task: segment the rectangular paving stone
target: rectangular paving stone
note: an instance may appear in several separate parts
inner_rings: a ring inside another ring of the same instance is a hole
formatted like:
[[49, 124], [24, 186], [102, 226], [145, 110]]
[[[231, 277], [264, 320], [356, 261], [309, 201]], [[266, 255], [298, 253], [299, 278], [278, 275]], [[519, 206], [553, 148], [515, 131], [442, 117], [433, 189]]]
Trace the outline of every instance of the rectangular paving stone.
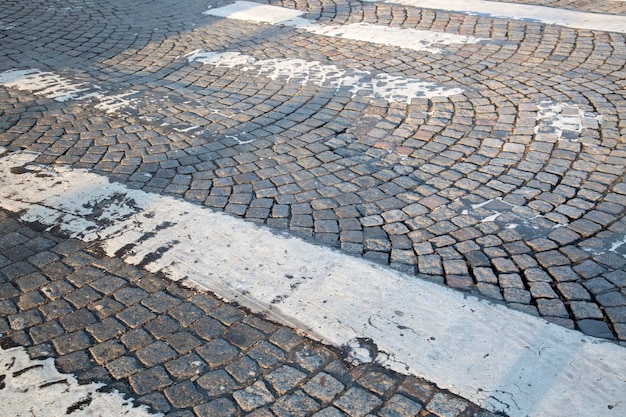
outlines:
[[16, 297], [20, 294], [20, 291], [11, 283], [0, 283], [0, 300], [4, 300]]
[[570, 307], [574, 315], [578, 320], [583, 319], [603, 319], [604, 317], [602, 312], [595, 303], [584, 301], [570, 301]]
[[63, 373], [73, 373], [84, 372], [88, 370], [94, 366], [90, 361], [89, 355], [83, 350], [81, 350], [62, 356], [56, 358], [55, 363], [59, 371]]
[[254, 347], [248, 352], [248, 356], [254, 360], [263, 368], [271, 368], [279, 362], [284, 360], [286, 356], [284, 351], [280, 349], [274, 345], [264, 341], [262, 341]]
[[137, 394], [142, 395], [155, 391], [160, 391], [165, 387], [172, 384], [173, 382], [169, 377], [166, 371], [161, 367], [156, 367], [135, 373], [133, 373], [129, 378], [130, 385]]
[[264, 337], [263, 333], [249, 326], [244, 324], [238, 323], [233, 326], [225, 332], [224, 338], [236, 346], [242, 349], [247, 349], [260, 340]]
[[145, 307], [141, 305], [134, 305], [117, 314], [116, 317], [122, 321], [123, 323], [132, 328], [137, 328], [143, 325], [157, 316]]
[[130, 306], [148, 297], [149, 295], [147, 292], [140, 288], [132, 287], [126, 287], [116, 290], [113, 295], [116, 300], [126, 305], [126, 306]]
[[91, 354], [95, 360], [99, 365], [103, 365], [122, 356], [126, 353], [126, 348], [120, 343], [114, 340], [111, 340], [95, 345], [89, 348]]
[[100, 269], [94, 268], [90, 266], [85, 266], [76, 270], [65, 278], [78, 288], [83, 286], [99, 279], [107, 277], [106, 273]]
[[148, 367], [152, 367], [159, 364], [166, 362], [176, 357], [177, 353], [167, 344], [161, 341], [157, 341], [136, 351], [136, 355], [139, 360]]
[[22, 330], [32, 326], [38, 325], [43, 321], [40, 313], [36, 310], [30, 310], [26, 311], [19, 311], [18, 313], [8, 316], [8, 320], [10, 325], [12, 329], [17, 330]]
[[318, 403], [299, 389], [292, 393], [292, 394], [281, 397], [272, 405], [270, 407], [275, 414], [279, 416], [305, 416], [319, 409], [320, 407]]
[[75, 311], [60, 318], [61, 323], [67, 332], [73, 332], [73, 331], [86, 328], [87, 326], [96, 322], [96, 319], [91, 312], [86, 309], [80, 309]]
[[166, 397], [173, 407], [182, 409], [191, 407], [202, 402], [205, 398], [201, 391], [200, 392], [192, 381], [185, 381], [180, 383], [168, 386], [164, 391]]
[[86, 327], [86, 330], [99, 342], [103, 342], [113, 338], [117, 338], [123, 334], [128, 329], [117, 320], [111, 317], [108, 317], [103, 320], [99, 322], [94, 323]]
[[52, 340], [52, 342], [55, 348], [60, 355], [66, 355], [73, 352], [80, 350], [89, 348], [91, 346], [91, 342], [87, 334], [83, 331], [78, 331], [76, 332], [62, 335], [57, 338]]
[[154, 340], [144, 329], [140, 328], [138, 329], [131, 330], [126, 333], [122, 335], [120, 339], [129, 350], [133, 351], [150, 344], [154, 342]]
[[122, 379], [127, 377], [143, 369], [139, 363], [136, 358], [129, 356], [124, 356], [106, 364], [106, 368], [115, 379]]
[[160, 315], [143, 326], [143, 329], [147, 330], [153, 337], [158, 338], [163, 338], [180, 329], [179, 324], [173, 319], [167, 315]]
[[205, 317], [205, 313], [201, 309], [197, 307], [191, 303], [187, 302], [179, 305], [174, 308], [168, 313], [179, 322], [181, 326], [186, 327], [190, 326], [197, 320], [203, 317]]
[[36, 272], [36, 268], [28, 262], [16, 262], [4, 267], [0, 270], [9, 280], [13, 281], [20, 277]]
[[154, 312], [158, 314], [164, 313], [168, 310], [179, 304], [180, 304], [180, 300], [162, 291], [153, 294], [148, 298], [141, 301], [142, 304], [147, 307]]
[[215, 318], [224, 324], [229, 326], [237, 322], [243, 320], [244, 316], [239, 310], [232, 306], [227, 304], [223, 304], [223, 305], [216, 309], [210, 312], [211, 316]]
[[213, 397], [223, 396], [225, 394], [231, 393], [240, 388], [239, 384], [225, 371], [222, 369], [217, 369], [219, 370], [209, 372], [201, 376], [197, 381], [198, 385], [205, 389], [205, 392], [208, 396]]
[[418, 402], [412, 400], [402, 395], [396, 394], [391, 398], [379, 412], [380, 417], [410, 416], [412, 415], [416, 416], [422, 409], [422, 405]]
[[46, 285], [41, 288], [42, 293], [46, 295], [50, 300], [57, 300], [63, 297], [71, 292], [75, 290], [75, 287], [68, 283], [64, 281], [56, 281]]
[[44, 297], [40, 292], [35, 290], [21, 295], [18, 300], [17, 305], [21, 310], [27, 310], [37, 308], [43, 304], [47, 301]]
[[207, 364], [195, 353], [190, 353], [165, 363], [166, 370], [174, 377], [178, 379], [188, 379], [195, 378], [205, 373], [208, 369]]
[[189, 332], [176, 332], [166, 337], [165, 341], [174, 349], [180, 354], [184, 354], [189, 352], [202, 344], [202, 341]]
[[333, 404], [349, 415], [353, 415], [364, 416], [377, 407], [382, 404], [382, 401], [376, 396], [361, 388], [356, 387], [352, 387], [337, 400]]
[[197, 348], [196, 351], [211, 367], [219, 367], [229, 362], [238, 356], [239, 350], [223, 339], [217, 339]]
[[55, 321], [50, 321], [34, 327], [29, 330], [29, 334], [34, 343], [38, 344], [49, 341], [63, 334], [64, 332], [63, 328]]
[[221, 337], [226, 329], [226, 326], [225, 326], [217, 320], [210, 317], [202, 317], [196, 321], [188, 328], [194, 331], [197, 335], [206, 340], [212, 340]]
[[64, 298], [77, 308], [82, 308], [95, 301], [101, 298], [101, 295], [90, 287], [84, 287], [76, 290], [64, 296]]
[[263, 382], [264, 381], [258, 381], [243, 390], [237, 391], [233, 394], [233, 397], [241, 409], [247, 412], [249, 412], [261, 407], [274, 401], [274, 397]]
[[[26, 292], [34, 290], [39, 288], [50, 282], [47, 278], [38, 272], [33, 272], [20, 277], [14, 280], [16, 285], [22, 292]], [[13, 280], [10, 276], [5, 274], [9, 280]]]
[[103, 294], [108, 295], [112, 293], [127, 283], [126, 281], [118, 277], [112, 276], [107, 276], [109, 277], [102, 278], [93, 282], [89, 284], [94, 289]]
[[265, 380], [269, 383], [272, 388], [277, 394], [282, 396], [296, 386], [306, 378], [306, 374], [288, 365], [284, 365], [265, 376]]

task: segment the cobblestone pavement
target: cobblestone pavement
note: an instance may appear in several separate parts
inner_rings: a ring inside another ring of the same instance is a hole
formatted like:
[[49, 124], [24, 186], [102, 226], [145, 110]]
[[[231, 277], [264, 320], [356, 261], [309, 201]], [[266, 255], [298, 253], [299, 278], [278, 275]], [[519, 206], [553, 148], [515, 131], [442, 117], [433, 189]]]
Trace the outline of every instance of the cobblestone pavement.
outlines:
[[[301, 17], [327, 27], [363, 24], [458, 35], [465, 40], [432, 42], [420, 50], [320, 35], [297, 27], [253, 23], [206, 15], [207, 2], [143, 1], [7, 1], [0, 12], [0, 146], [40, 152], [37, 162], [87, 168], [134, 188], [175, 196], [304, 237], [461, 290], [470, 291], [590, 335], [626, 342], [626, 184], [624, 177], [626, 162], [626, 42], [624, 33], [583, 30], [382, 3], [350, 1], [270, 2], [277, 6], [305, 12]], [[383, 80], [375, 86], [418, 80], [429, 83], [420, 97], [376, 95], [373, 80]], [[624, 2], [545, 2], [534, 3], [604, 13], [624, 13]], [[369, 78], [369, 88], [345, 83], [338, 77]], [[213, 10], [228, 3], [211, 2]]]
[[521, 0], [492, 0], [499, 2], [507, 3], [530, 4], [538, 6], [554, 7], [567, 10], [574, 10], [582, 12], [601, 13], [614, 14], [621, 15], [626, 14], [626, 3], [622, 0], [595, 1], [591, 0], [537, 0], [533, 1]]
[[596, 13], [602, 13], [622, 15], [626, 13], [626, 5], [624, 1], [620, 0], [610, 0], [601, 2], [590, 0], [493, 0], [511, 3], [525, 4], [532, 5], [538, 5], [563, 9], [581, 11]]
[[[135, 188], [173, 195], [302, 236], [463, 290], [471, 291], [595, 336], [626, 340], [625, 204], [625, 35], [574, 29], [384, 4], [353, 2], [275, 3], [307, 12], [303, 17], [329, 25], [361, 23], [444, 32], [480, 39], [476, 42], [437, 44], [438, 51], [418, 51], [323, 36], [293, 28], [243, 22], [204, 15], [205, 2], [187, 2], [183, 8], [163, 0], [158, 7], [142, 2], [8, 2], [1, 15], [3, 80], [0, 145], [41, 152], [38, 162], [64, 164], [93, 170]], [[199, 51], [231, 52], [245, 60], [277, 65], [287, 59], [315, 62], [337, 71], [411, 78], [459, 89], [457, 94], [399, 100], [382, 98], [344, 86], [319, 82], [309, 73], [264, 72], [230, 62], [205, 63], [189, 58]], [[12, 89], [13, 69], [22, 70], [31, 83]]]
[[0, 321], [0, 347], [26, 346], [31, 358], [55, 358], [59, 372], [75, 374], [81, 383], [96, 381], [136, 399], [137, 403], [169, 416], [343, 416], [377, 415], [382, 416], [495, 416], [470, 403], [415, 377], [399, 375], [372, 364], [353, 366], [347, 364], [343, 353], [315, 342], [224, 302], [211, 295], [186, 289], [117, 259], [99, 255], [98, 246], [37, 231], [0, 211], [0, 266]]

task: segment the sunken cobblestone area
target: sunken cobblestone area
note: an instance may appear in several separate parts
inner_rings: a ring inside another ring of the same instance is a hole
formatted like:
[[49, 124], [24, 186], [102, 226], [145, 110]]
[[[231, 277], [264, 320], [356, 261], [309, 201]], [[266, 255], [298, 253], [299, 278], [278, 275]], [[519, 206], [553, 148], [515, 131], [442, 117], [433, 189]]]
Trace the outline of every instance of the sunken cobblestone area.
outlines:
[[[1, 71], [33, 67], [56, 72], [74, 83], [92, 85], [112, 93], [133, 92], [128, 107], [109, 114], [91, 102], [59, 102], [32, 92], [0, 87], [0, 146], [42, 153], [37, 162], [89, 169], [134, 188], [171, 195], [303, 237], [462, 290], [474, 292], [589, 335], [626, 341], [626, 219], [626, 121], [625, 73], [626, 41], [624, 35], [437, 11], [387, 3], [335, 2], [271, 2], [308, 12], [304, 17], [328, 24], [363, 23], [445, 32], [481, 38], [479, 43], [446, 45], [439, 54], [325, 37], [285, 27], [252, 24], [202, 15], [207, 6], [204, 2], [186, 2], [184, 9], [162, 0], [157, 7], [146, 7], [144, 2], [48, 1], [46, 9], [33, 2], [7, 2], [0, 13]], [[269, 78], [230, 67], [189, 62], [184, 56], [196, 50], [236, 51], [259, 60], [297, 58], [354, 70], [414, 77], [464, 90], [448, 97], [416, 98], [409, 102], [388, 102], [342, 88], [336, 89], [283, 78]]]
[[420, 379], [391, 372], [372, 364], [353, 366], [344, 361], [342, 353], [301, 336], [287, 328], [274, 324], [205, 293], [189, 290], [116, 259], [100, 256], [97, 247], [37, 231], [0, 211], [0, 239], [2, 246], [0, 262], [0, 343], [2, 347], [25, 346], [32, 358], [53, 357], [60, 372], [75, 374], [80, 382], [100, 382], [167, 416], [344, 416], [393, 416], [488, 417], [493, 415]]

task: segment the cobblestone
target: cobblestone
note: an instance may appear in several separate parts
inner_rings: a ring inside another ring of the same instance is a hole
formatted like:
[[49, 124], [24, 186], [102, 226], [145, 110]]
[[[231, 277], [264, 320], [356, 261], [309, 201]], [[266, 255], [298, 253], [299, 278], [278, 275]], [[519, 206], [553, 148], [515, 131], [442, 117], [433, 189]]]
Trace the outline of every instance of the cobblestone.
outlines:
[[[100, 113], [92, 127], [82, 126], [78, 110], [59, 104], [51, 107], [36, 126], [44, 135], [7, 117], [2, 145], [29, 148], [42, 152], [38, 162], [60, 162], [95, 170], [118, 181], [150, 191], [170, 193], [293, 233], [394, 267], [406, 273], [432, 274], [431, 280], [473, 292], [482, 281], [459, 262], [437, 258], [433, 249], [475, 248], [458, 259], [475, 267], [492, 268], [495, 273], [513, 273], [535, 262], [544, 272], [559, 266], [572, 266], [579, 283], [604, 273], [622, 269], [626, 261], [593, 239], [607, 228], [621, 224], [624, 211], [620, 133], [620, 100], [589, 98], [566, 86], [567, 92], [553, 91], [549, 83], [538, 89], [546, 96], [529, 92], [544, 81], [540, 75], [554, 58], [564, 63], [579, 59], [566, 48], [560, 53], [546, 54], [544, 46], [552, 43], [552, 36], [566, 36], [558, 28], [531, 41], [517, 35], [533, 28], [529, 22], [515, 22], [515, 29], [506, 35], [489, 29], [498, 19], [482, 19], [483, 29], [471, 23], [467, 33], [490, 39], [486, 44], [449, 47], [454, 53], [425, 63], [422, 56], [407, 63], [400, 51], [389, 51], [390, 69], [438, 81], [439, 74], [475, 89], [476, 95], [415, 101], [407, 105], [338, 94], [328, 95], [307, 85], [274, 80], [262, 90], [245, 77], [239, 79], [247, 94], [237, 96], [219, 68], [199, 67], [173, 61], [158, 41], [153, 48], [135, 39], [136, 62], [107, 50], [101, 65], [122, 68], [146, 62], [165, 71], [145, 72], [126, 79], [90, 71], [95, 83], [103, 76], [110, 85], [152, 85], [152, 92], [139, 94], [136, 103], [144, 103], [116, 114]], [[584, 54], [599, 53], [596, 75], [549, 67], [561, 81], [594, 78], [586, 84], [600, 95], [614, 90], [616, 84], [603, 82], [602, 74], [612, 72], [603, 37], [577, 51]], [[390, 24], [375, 17], [380, 10], [422, 14], [422, 10], [374, 3], [359, 6], [366, 14], [334, 9], [335, 17], [322, 13], [319, 4], [302, 5], [312, 17], [355, 23]], [[308, 59], [341, 61], [350, 54], [348, 47], [326, 44], [312, 52], [295, 44], [309, 44], [308, 35], [302, 33], [295, 38], [283, 37], [283, 49], [304, 52]], [[35, 265], [58, 266], [59, 250], [41, 240], [47, 251], [33, 257], [31, 244], [29, 255], [5, 271], [12, 280], [32, 272]], [[493, 63], [497, 69], [531, 59], [536, 79], [517, 80], [518, 73], [481, 68], [477, 63], [492, 56], [491, 40], [508, 45]], [[88, 269], [77, 275], [74, 284], [81, 286], [88, 282], [98, 292], [114, 292], [121, 281], [112, 278], [97, 280]], [[90, 65], [92, 59], [78, 59], [86, 50], [71, 56], [52, 31], [43, 31], [52, 40], [47, 48], [58, 48], [72, 69]], [[556, 0], [541, 2], [556, 7], [619, 13], [619, 2], [608, 8], [597, 4]], [[451, 16], [472, 21], [475, 17], [444, 12], [417, 25], [426, 30]], [[27, 110], [29, 92], [6, 89], [7, 97], [24, 99], [14, 110], [18, 115]], [[375, 50], [366, 50], [359, 66], [366, 70], [379, 66]], [[1, 244], [12, 250], [22, 238], [11, 228]], [[580, 128], [559, 127], [557, 120], [580, 115]], [[592, 261], [584, 258], [590, 244], [603, 246], [604, 253]], [[275, 44], [260, 38], [255, 49], [274, 56]], [[187, 79], [187, 88], [176, 88], [177, 101], [171, 99], [173, 80]], [[567, 45], [586, 41], [577, 31], [569, 31]], [[30, 59], [55, 67], [55, 59], [43, 54]], [[196, 13], [182, 25], [190, 25], [212, 18]], [[131, 16], [137, 6], [121, 6], [119, 16]], [[180, 32], [172, 31], [168, 39], [186, 45]], [[497, 236], [510, 234], [519, 225], [514, 239], [497, 242]], [[603, 166], [587, 162], [597, 154], [607, 161]], [[282, 88], [296, 93], [293, 99], [274, 93]], [[158, 313], [169, 306], [146, 300]], [[196, 27], [194, 34], [199, 40], [211, 33]], [[582, 156], [570, 167], [563, 164], [577, 153]], [[214, 23], [228, 34], [230, 22]], [[212, 93], [220, 98], [206, 106], [206, 97]], [[564, 140], [550, 141], [544, 132], [549, 132]], [[244, 143], [231, 139], [239, 134], [248, 137]], [[9, 20], [16, 9], [10, 6], [5, 13]], [[497, 84], [516, 87], [493, 90]], [[498, 210], [500, 217], [485, 221]], [[544, 111], [552, 106], [551, 120]]]
[[[271, 2], [300, 10], [324, 24], [366, 23], [483, 37], [479, 43], [441, 45], [441, 54], [332, 39], [283, 26], [262, 35], [255, 28], [204, 15], [206, 2], [191, 0], [184, 9], [172, 0], [125, 2], [72, 2], [44, 13], [37, 2], [8, 0], [0, 12], [0, 74], [13, 69], [43, 68], [65, 79], [111, 93], [137, 91], [128, 104], [108, 113], [94, 99], [58, 101], [38, 91], [0, 85], [0, 147], [38, 152], [36, 163], [87, 169], [143, 191], [168, 194], [315, 241], [451, 287], [480, 294], [591, 335], [626, 342], [624, 303], [626, 254], [624, 243], [626, 203], [625, 166], [626, 105], [623, 96], [624, 34], [589, 31], [383, 3]], [[183, 295], [156, 276], [112, 258], [103, 258], [82, 242], [39, 232], [2, 213], [0, 220], [0, 329], [23, 343], [49, 343], [68, 369], [81, 366], [95, 345], [115, 347], [118, 339], [129, 352], [103, 364], [100, 371], [127, 385], [131, 374], [147, 371], [138, 359], [149, 345], [169, 347], [158, 367], [173, 381], [196, 368], [175, 361], [179, 358], [199, 358], [199, 369], [231, 369], [239, 392], [245, 393], [245, 373], [234, 372], [233, 363], [264, 377], [287, 363], [304, 373], [321, 372], [335, 353], [308, 349], [308, 340], [284, 328], [268, 331], [247, 322], [248, 313], [203, 294]], [[381, 75], [386, 72], [465, 90], [452, 96], [395, 101], [307, 83], [296, 77], [249, 76], [242, 68], [189, 62], [184, 55], [201, 48], [225, 49], [258, 59], [302, 59]], [[626, 3], [559, 0], [513, 0], [521, 3], [603, 13], [626, 14]], [[186, 406], [197, 414], [237, 414], [243, 408], [233, 396]], [[145, 391], [145, 401], [179, 412], [167, 398]], [[314, 410], [310, 413], [333, 415], [352, 406], [347, 401]], [[435, 415], [427, 400], [406, 392], [407, 397]], [[321, 400], [304, 389], [289, 401]], [[272, 400], [256, 408], [258, 414], [277, 412]], [[394, 409], [387, 402], [372, 408], [379, 416]], [[344, 388], [337, 398], [358, 390], [341, 379]], [[100, 15], [108, 16], [107, 31], [94, 21]], [[386, 402], [391, 396], [370, 395]]]
[[[61, 299], [45, 297], [33, 319], [26, 319], [34, 310], [23, 310], [17, 300], [36, 289], [27, 286], [28, 293], [18, 289], [7, 294], [0, 319], [19, 325], [13, 328], [6, 327], [0, 342], [29, 345], [31, 354], [42, 358], [53, 357], [61, 371], [75, 373], [81, 382], [104, 382], [134, 398], [136, 402], [169, 415], [201, 415], [234, 416], [246, 414], [262, 416], [305, 415], [365, 415], [372, 412], [382, 416], [413, 416], [428, 407], [438, 389], [425, 381], [391, 372], [373, 364], [349, 365], [341, 361], [342, 353], [312, 341], [285, 327], [274, 324], [206, 294], [168, 284], [161, 278], [136, 268], [115, 266], [114, 259], [84, 252], [84, 247], [62, 239], [30, 230], [21, 244], [40, 238], [57, 240], [60, 248], [73, 248], [68, 255], [59, 254], [60, 262], [66, 262], [68, 256], [90, 259], [89, 264], [79, 263], [78, 268], [89, 266], [93, 277], [101, 274], [93, 269], [116, 268], [116, 298], [132, 305], [128, 308], [111, 298], [112, 292], [93, 292], [94, 299], [84, 306], [76, 307]], [[480, 409], [447, 393], [430, 406], [432, 410], [457, 410], [460, 404], [468, 405], [460, 416], [478, 415]], [[581, 320], [581, 327], [591, 334], [606, 336], [599, 324], [592, 320]], [[146, 321], [123, 321], [132, 315], [119, 314], [134, 307], [150, 316]], [[0, 211], [0, 229], [12, 219]], [[147, 299], [159, 302], [146, 304], [162, 311], [157, 315], [144, 305]], [[172, 313], [176, 308], [180, 310], [176, 320], [163, 312]], [[70, 283], [60, 275], [54, 284]], [[143, 290], [137, 287], [139, 277], [145, 281]], [[40, 281], [41, 288], [49, 287], [50, 282]], [[153, 299], [149, 296], [146, 288], [152, 289]], [[212, 317], [219, 317], [226, 325]]]

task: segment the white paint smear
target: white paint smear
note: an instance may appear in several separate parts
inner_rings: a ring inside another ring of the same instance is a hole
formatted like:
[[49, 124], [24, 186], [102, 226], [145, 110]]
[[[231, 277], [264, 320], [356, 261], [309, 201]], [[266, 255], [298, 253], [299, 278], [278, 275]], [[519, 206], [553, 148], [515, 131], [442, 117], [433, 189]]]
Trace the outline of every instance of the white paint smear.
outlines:
[[[266, 229], [177, 199], [128, 189], [87, 171], [56, 167], [49, 169], [28, 165], [37, 155], [20, 152], [0, 157], [0, 205], [28, 220], [59, 228], [84, 241], [98, 238], [107, 254], [112, 255], [124, 247], [124, 261], [135, 264], [145, 261], [147, 268], [194, 287], [207, 289], [257, 311], [262, 311], [335, 346], [347, 345], [358, 338], [371, 338], [380, 351], [376, 361], [390, 369], [419, 376], [493, 411], [501, 411], [512, 417], [541, 416], [562, 416], [564, 411], [578, 417], [620, 417], [626, 415], [626, 349], [616, 344], [586, 336], [523, 313], [352, 257], [293, 238], [277, 235]], [[21, 174], [11, 174], [11, 167], [25, 166]], [[147, 263], [146, 256], [162, 255]]]
[[297, 10], [245, 1], [237, 1], [233, 4], [215, 9], [207, 10], [204, 14], [232, 19], [292, 27], [319, 35], [392, 46], [419, 51], [426, 51], [439, 54], [443, 45], [475, 43], [486, 40], [476, 37], [414, 29], [393, 27], [363, 23], [336, 25], [325, 25], [300, 17], [305, 13]]
[[551, 24], [580, 29], [626, 33], [626, 16], [620, 15], [593, 13], [542, 6], [481, 0], [387, 0], [383, 3], [398, 4], [420, 8], [425, 8], [457, 12], [473, 15], [482, 15], [491, 17], [530, 21], [547, 24]]
[[110, 95], [100, 95], [96, 97], [98, 102], [94, 107], [107, 113], [108, 114], [114, 113], [120, 110], [131, 106], [138, 99], [134, 98], [128, 98], [138, 93], [138, 91], [131, 90], [131, 91], [125, 93]]
[[41, 71], [37, 69], [27, 69], [25, 70], [10, 70], [0, 74], [0, 84], [8, 88], [14, 88], [20, 90], [25, 91], [60, 102], [64, 102], [72, 100], [80, 101], [87, 100], [92, 100], [96, 103], [95, 107], [110, 114], [130, 106], [137, 99], [128, 98], [138, 92], [130, 91], [125, 93], [113, 95], [101, 90], [100, 87], [82, 82], [73, 81], [56, 73]]
[[104, 393], [97, 391], [106, 384], [96, 383], [80, 385], [75, 377], [70, 374], [63, 374], [57, 371], [52, 358], [41, 360], [31, 360], [23, 347], [18, 347], [5, 350], [0, 348], [0, 380], [2, 384], [0, 389], [2, 416], [23, 417], [80, 416], [106, 417], [113, 416], [144, 417], [163, 415], [149, 413], [146, 406], [134, 407], [132, 401], [124, 399], [116, 389], [113, 393]]
[[81, 93], [90, 90], [90, 87], [85, 87], [85, 83], [79, 83], [73, 82], [57, 74], [50, 72], [43, 72], [36, 69], [29, 69], [25, 70], [11, 70], [6, 72], [0, 73], [0, 85], [25, 91], [31, 92], [37, 95], [53, 99], [60, 102], [77, 99]]
[[539, 123], [535, 128], [535, 133], [539, 134], [546, 133], [556, 134], [557, 138], [561, 139], [564, 131], [581, 133], [584, 128], [598, 128], [602, 121], [602, 116], [594, 113], [585, 113], [577, 104], [559, 103], [555, 103], [551, 101], [543, 101], [536, 107], [538, 108], [537, 119]]
[[338, 90], [345, 87], [352, 93], [353, 97], [360, 94], [376, 98], [381, 98], [391, 102], [405, 102], [410, 103], [413, 98], [447, 97], [452, 95], [464, 93], [462, 89], [444, 87], [438, 84], [417, 79], [390, 75], [385, 73], [374, 75], [368, 71], [341, 68], [331, 64], [323, 64], [317, 61], [308, 61], [300, 59], [276, 59], [258, 60], [253, 57], [236, 52], [216, 52], [197, 50], [185, 56], [191, 62], [196, 61], [215, 66], [231, 68], [240, 67], [241, 71], [253, 73], [257, 77], [261, 76], [268, 77], [274, 80], [282, 79], [288, 82], [296, 82], [301, 85], [310, 84]]

